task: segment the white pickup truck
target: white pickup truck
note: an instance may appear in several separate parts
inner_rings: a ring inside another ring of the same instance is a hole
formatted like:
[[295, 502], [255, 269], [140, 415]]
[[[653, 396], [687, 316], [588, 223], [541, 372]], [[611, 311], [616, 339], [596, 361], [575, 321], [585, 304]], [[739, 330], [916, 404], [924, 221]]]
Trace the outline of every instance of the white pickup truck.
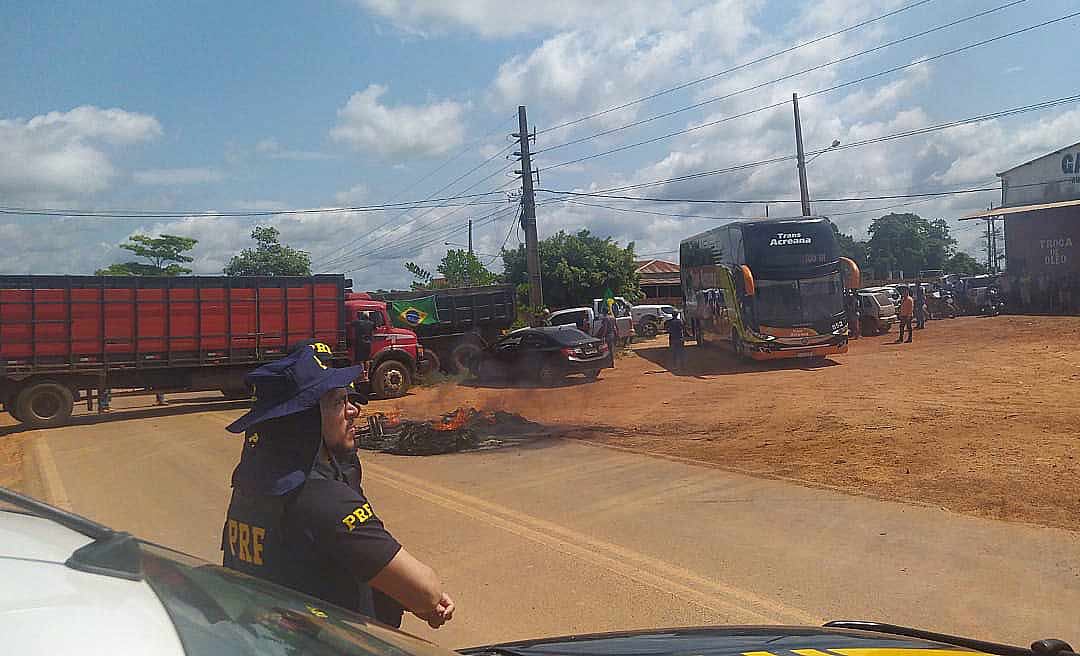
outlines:
[[[565, 325], [574, 325], [591, 335], [595, 337], [599, 330], [601, 309], [604, 305], [604, 299], [594, 299], [592, 307], [582, 307], [562, 309], [552, 313], [548, 318], [547, 323], [552, 326]], [[620, 297], [616, 297], [613, 307], [616, 321], [616, 334], [618, 341], [625, 345], [629, 344], [635, 334], [633, 320], [630, 313], [630, 304]]]
[[637, 305], [631, 307], [631, 315], [637, 334], [650, 339], [665, 329], [666, 322], [675, 316], [676, 309], [670, 305]]

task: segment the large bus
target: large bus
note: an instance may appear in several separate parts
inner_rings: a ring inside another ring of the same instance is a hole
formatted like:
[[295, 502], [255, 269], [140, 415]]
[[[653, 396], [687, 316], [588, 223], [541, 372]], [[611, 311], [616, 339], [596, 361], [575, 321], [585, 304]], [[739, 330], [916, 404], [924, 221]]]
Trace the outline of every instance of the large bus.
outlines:
[[680, 264], [688, 328], [700, 346], [710, 340], [729, 340], [737, 356], [757, 360], [822, 356], [847, 352], [849, 329], [845, 311], [845, 279], [853, 289], [858, 286], [858, 269], [851, 260], [839, 257], [835, 233], [828, 219], [811, 217], [735, 221], [681, 241]]

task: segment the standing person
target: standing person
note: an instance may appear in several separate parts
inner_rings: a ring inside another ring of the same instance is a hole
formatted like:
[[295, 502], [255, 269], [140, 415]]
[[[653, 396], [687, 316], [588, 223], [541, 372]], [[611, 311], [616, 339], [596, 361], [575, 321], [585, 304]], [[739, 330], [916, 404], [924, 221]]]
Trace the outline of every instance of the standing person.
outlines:
[[922, 284], [917, 283], [914, 304], [914, 314], [916, 321], [916, 328], [921, 330], [925, 327], [926, 313], [926, 304], [925, 293]]
[[895, 343], [900, 343], [904, 341], [905, 328], [907, 333], [906, 343], [912, 342], [912, 324], [914, 309], [914, 302], [908, 287], [902, 287], [902, 296], [899, 313], [900, 323], [899, 336]]
[[606, 313], [602, 315], [602, 323], [601, 330], [603, 334], [603, 338], [607, 344], [612, 360], [612, 367], [614, 367], [614, 360], [618, 335], [617, 334], [617, 324], [614, 316], [613, 316], [611, 307], [609, 306]]
[[[433, 570], [408, 553], [388, 531], [364, 494], [359, 478], [355, 424], [359, 411], [354, 402], [353, 381], [360, 377], [363, 367], [333, 368], [319, 356], [328, 356], [330, 349], [321, 343], [302, 345], [282, 359], [265, 365], [250, 373], [244, 381], [255, 388], [255, 404], [250, 411], [226, 428], [231, 432], [246, 434], [245, 444], [232, 478], [233, 490], [222, 535], [223, 564], [229, 568], [285, 586], [376, 619], [392, 626], [400, 626], [402, 609], [408, 610], [436, 628], [453, 618], [455, 606]], [[351, 461], [358, 467], [355, 476], [350, 476]]]
[[847, 290], [844, 295], [845, 307], [845, 313], [849, 328], [849, 335], [851, 339], [857, 339], [861, 336], [860, 323], [860, 319], [858, 303], [858, 298], [855, 290]]
[[668, 333], [669, 341], [669, 351], [672, 371], [677, 371], [682, 370], [685, 365], [684, 329], [685, 327], [680, 314], [677, 310], [671, 319], [666, 322], [666, 329]]

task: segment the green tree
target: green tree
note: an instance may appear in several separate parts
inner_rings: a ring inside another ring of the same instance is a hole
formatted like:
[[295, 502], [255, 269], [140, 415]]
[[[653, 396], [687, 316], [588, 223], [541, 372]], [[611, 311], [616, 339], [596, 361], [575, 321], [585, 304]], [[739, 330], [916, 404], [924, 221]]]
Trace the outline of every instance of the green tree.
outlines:
[[450, 249], [437, 267], [437, 271], [445, 277], [450, 287], [476, 286], [483, 286], [495, 284], [498, 280], [499, 276], [486, 268], [475, 254], [463, 249]]
[[868, 229], [870, 236], [867, 246], [867, 259], [876, 276], [880, 278], [887, 277], [890, 272], [903, 271], [906, 276], [915, 276], [919, 270], [944, 268], [945, 263], [955, 252], [956, 240], [951, 236], [947, 222], [943, 219], [929, 221], [915, 214], [889, 214], [875, 219]]
[[192, 249], [199, 241], [192, 238], [163, 234], [158, 237], [137, 234], [130, 237], [127, 243], [121, 244], [120, 247], [148, 260], [149, 264], [132, 261], [113, 264], [106, 268], [97, 270], [96, 275], [150, 276], [155, 275], [173, 276], [188, 273], [192, 270], [178, 263], [191, 263], [193, 258], [184, 254]]
[[405, 269], [413, 275], [415, 279], [410, 283], [410, 288], [414, 290], [421, 289], [427, 289], [431, 288], [432, 282], [432, 274], [418, 265], [412, 262], [406, 262], [404, 265]]
[[257, 247], [244, 249], [237, 255], [233, 256], [224, 269], [224, 273], [229, 276], [258, 275], [266, 276], [279, 275], [304, 276], [311, 274], [310, 256], [307, 252], [283, 245], [279, 241], [279, 230], [270, 226], [256, 226], [250, 235], [257, 243]]
[[853, 236], [841, 233], [838, 227], [830, 221], [830, 224], [836, 237], [838, 245], [839, 255], [851, 259], [857, 264], [860, 269], [865, 269], [867, 260], [867, 242], [856, 240]]
[[942, 268], [948, 273], [956, 273], [964, 275], [978, 275], [986, 273], [986, 267], [968, 254], [961, 251], [954, 254], [947, 260]]
[[[557, 308], [590, 303], [592, 299], [602, 297], [605, 289], [610, 288], [616, 294], [635, 300], [641, 297], [638, 277], [635, 270], [634, 242], [622, 248], [610, 238], [598, 238], [586, 230], [571, 234], [562, 231], [540, 242], [539, 249], [544, 301], [548, 307]], [[516, 285], [520, 295], [527, 298], [528, 278], [524, 246], [516, 249], [503, 251], [504, 280]]]

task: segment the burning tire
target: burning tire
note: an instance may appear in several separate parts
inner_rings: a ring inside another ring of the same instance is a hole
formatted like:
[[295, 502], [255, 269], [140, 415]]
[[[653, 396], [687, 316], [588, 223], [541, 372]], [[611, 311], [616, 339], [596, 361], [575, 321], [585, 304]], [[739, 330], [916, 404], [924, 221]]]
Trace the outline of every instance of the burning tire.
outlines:
[[385, 399], [398, 398], [406, 394], [411, 384], [411, 377], [407, 367], [400, 362], [391, 360], [384, 362], [375, 368], [371, 381], [373, 389], [377, 396]]

